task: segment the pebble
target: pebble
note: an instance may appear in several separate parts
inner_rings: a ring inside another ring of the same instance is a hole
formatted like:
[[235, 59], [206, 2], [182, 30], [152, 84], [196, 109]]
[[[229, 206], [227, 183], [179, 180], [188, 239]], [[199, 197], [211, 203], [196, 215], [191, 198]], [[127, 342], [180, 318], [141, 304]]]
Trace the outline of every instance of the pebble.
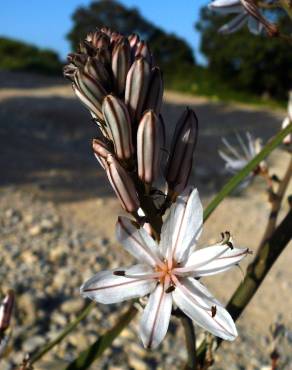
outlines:
[[76, 313], [80, 312], [83, 307], [85, 302], [83, 298], [75, 298], [64, 302], [61, 306], [60, 308], [63, 313], [68, 314]]

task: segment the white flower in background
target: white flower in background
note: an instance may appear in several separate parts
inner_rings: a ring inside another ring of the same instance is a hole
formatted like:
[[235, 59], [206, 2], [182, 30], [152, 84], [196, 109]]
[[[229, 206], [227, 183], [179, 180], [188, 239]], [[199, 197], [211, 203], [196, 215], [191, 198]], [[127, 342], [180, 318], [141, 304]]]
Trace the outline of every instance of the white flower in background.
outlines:
[[162, 228], [161, 239], [159, 246], [143, 228], [137, 228], [136, 224], [128, 218], [120, 217], [117, 223], [117, 239], [124, 245], [125, 249], [140, 262], [132, 267], [99, 272], [81, 287], [81, 294], [97, 302], [106, 304], [117, 303], [126, 300], [150, 295], [142, 316], [140, 324], [140, 336], [146, 348], [156, 348], [161, 342], [165, 336], [168, 328], [173, 304], [178, 307], [197, 324], [218, 337], [228, 340], [234, 340], [237, 335], [236, 327], [230, 315], [227, 311], [198, 280], [201, 277], [215, 274], [225, 271], [238, 264], [248, 253], [248, 249], [234, 248], [229, 233], [225, 233], [222, 241], [217, 244], [197, 250], [195, 248], [202, 231], [203, 217], [203, 210], [197, 190], [187, 188], [171, 207], [169, 215]]
[[[247, 9], [249, 9], [248, 5], [251, 5], [245, 0], [215, 0], [208, 5], [209, 9], [213, 10], [223, 15], [232, 14], [234, 13], [237, 14], [234, 19], [222, 26], [218, 31], [223, 34], [230, 34], [236, 32], [247, 24], [250, 32], [256, 35], [261, 34], [264, 28], [262, 24], [257, 17], [253, 16]], [[253, 11], [258, 17], [259, 13], [256, 8], [252, 8]]]
[[[261, 138], [254, 139], [248, 131], [246, 134], [246, 144], [239, 134], [236, 135], [240, 148], [238, 151], [237, 148], [229, 143], [226, 138], [221, 138], [225, 146], [224, 150], [219, 150], [219, 154], [221, 158], [225, 161], [225, 167], [228, 172], [235, 174], [247, 165], [262, 149]], [[242, 184], [242, 186], [247, 186], [255, 175], [260, 174], [267, 174], [267, 170], [268, 168], [266, 162], [262, 161], [246, 179]]]
[[[289, 93], [288, 109], [288, 114], [285, 118], [282, 123], [282, 129], [286, 128], [292, 121], [292, 89]], [[290, 134], [286, 136], [283, 140], [283, 144], [287, 145], [291, 145], [292, 141], [292, 135], [290, 132]]]

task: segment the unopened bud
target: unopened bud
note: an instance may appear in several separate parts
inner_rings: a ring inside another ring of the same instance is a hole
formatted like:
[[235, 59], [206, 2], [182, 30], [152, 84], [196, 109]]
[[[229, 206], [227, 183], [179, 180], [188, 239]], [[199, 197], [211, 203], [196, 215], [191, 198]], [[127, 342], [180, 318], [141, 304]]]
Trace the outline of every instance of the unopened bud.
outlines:
[[135, 54], [135, 58], [142, 57], [151, 65], [152, 61], [152, 56], [148, 45], [145, 41], [141, 41], [137, 44]]
[[112, 67], [114, 82], [115, 89], [116, 93], [120, 96], [124, 93], [127, 75], [130, 67], [131, 59], [130, 50], [130, 46], [128, 40], [124, 38], [117, 43], [114, 48], [112, 54]]
[[11, 289], [4, 298], [0, 307], [0, 332], [4, 332], [9, 327], [15, 300], [14, 295], [14, 293]]
[[101, 84], [88, 74], [79, 70], [75, 74], [75, 83], [73, 87], [76, 94], [79, 98], [85, 105], [98, 119], [103, 120], [103, 115], [102, 117], [101, 109], [102, 101], [106, 94], [106, 91]]
[[[288, 146], [292, 144], [292, 135], [291, 133], [287, 135], [283, 140], [283, 144]], [[287, 117], [283, 120], [282, 125], [282, 129], [285, 129], [292, 121], [290, 121], [289, 117]]]
[[138, 123], [142, 115], [146, 96], [148, 89], [150, 77], [150, 67], [148, 62], [142, 58], [138, 58], [132, 65], [127, 75], [126, 83], [125, 96], [125, 101], [127, 105], [129, 110], [130, 116], [133, 122]]
[[93, 139], [92, 144], [93, 151], [96, 158], [102, 167], [105, 169], [106, 165], [106, 159], [109, 154], [112, 154], [108, 145], [107, 145], [102, 141], [98, 139]]
[[162, 103], [163, 95], [163, 81], [161, 72], [159, 68], [158, 67], [154, 67], [151, 71], [151, 75], [147, 94], [145, 101], [144, 109], [153, 109], [156, 114], [159, 115], [160, 113]]
[[182, 115], [177, 124], [175, 130], [172, 141], [166, 174], [166, 179], [170, 189], [178, 193], [182, 192], [187, 185], [191, 172], [193, 159], [193, 155], [197, 140], [198, 130], [198, 120], [193, 110], [187, 109]]
[[126, 105], [119, 99], [112, 95], [107, 95], [103, 101], [102, 110], [106, 124], [109, 129], [111, 139], [112, 139], [117, 157], [122, 160], [126, 160], [130, 158], [133, 154], [134, 150], [132, 142], [132, 130], [131, 126], [130, 117]]
[[102, 63], [95, 58], [89, 57], [86, 62], [84, 69], [84, 72], [91, 76], [94, 80], [100, 83], [106, 90], [110, 90], [110, 78], [109, 74], [107, 70]]
[[138, 197], [133, 180], [123, 167], [119, 163], [112, 155], [108, 155], [106, 161], [107, 165], [106, 170], [109, 180], [116, 194], [120, 201], [122, 206], [127, 212], [132, 213], [137, 211], [140, 205]]
[[136, 51], [137, 46], [140, 40], [138, 35], [134, 33], [129, 36], [128, 35], [128, 39], [130, 44], [131, 49], [134, 49]]
[[160, 123], [158, 118], [154, 112], [151, 110], [146, 112], [145, 112], [139, 124], [137, 134], [137, 151], [138, 173], [139, 178], [145, 183], [150, 184], [157, 179], [159, 173], [160, 153], [160, 148], [159, 127]]

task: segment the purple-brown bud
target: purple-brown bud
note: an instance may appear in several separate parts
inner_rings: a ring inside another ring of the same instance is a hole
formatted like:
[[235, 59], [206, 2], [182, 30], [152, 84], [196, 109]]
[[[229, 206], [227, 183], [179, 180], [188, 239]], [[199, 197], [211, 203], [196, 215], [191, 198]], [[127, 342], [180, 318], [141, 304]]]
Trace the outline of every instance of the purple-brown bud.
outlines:
[[15, 298], [14, 296], [14, 292], [10, 289], [4, 298], [0, 307], [0, 332], [3, 332], [9, 328], [10, 323], [14, 305]]
[[124, 93], [125, 89], [127, 74], [129, 70], [131, 62], [131, 58], [130, 47], [128, 40], [124, 38], [117, 43], [114, 48], [112, 54], [112, 67], [114, 83], [116, 93], [120, 96]]
[[104, 120], [101, 111], [101, 107], [103, 99], [106, 95], [106, 91], [100, 83], [88, 74], [79, 70], [75, 73], [75, 84], [73, 84], [74, 91], [78, 97], [92, 113], [94, 117], [100, 120]]
[[198, 130], [198, 121], [194, 112], [187, 108], [179, 120], [176, 126], [172, 141], [166, 173], [166, 179], [170, 189], [178, 193], [182, 192], [187, 185], [189, 177], [191, 173], [193, 159], [193, 155], [197, 140]]
[[112, 95], [107, 95], [103, 101], [102, 110], [103, 114], [107, 127], [109, 130], [110, 137], [113, 142], [115, 150], [117, 157], [121, 160], [126, 160], [130, 158], [133, 154], [134, 150], [132, 142], [132, 129], [131, 125], [130, 118], [126, 105], [119, 99]]
[[105, 169], [106, 165], [106, 159], [109, 154], [111, 155], [112, 154], [108, 145], [99, 139], [93, 139], [92, 144], [93, 151], [96, 158], [102, 167]]
[[139, 124], [137, 134], [137, 151], [138, 173], [139, 178], [145, 183], [150, 184], [157, 179], [159, 174], [160, 154], [160, 146], [161, 146], [159, 134], [159, 127], [160, 123], [158, 118], [152, 110], [148, 110], [150, 111], [145, 112]]
[[140, 205], [138, 197], [133, 180], [123, 167], [119, 163], [114, 157], [113, 155], [108, 155], [106, 159], [106, 169], [107, 175], [112, 186], [116, 194], [119, 199], [124, 210], [130, 213], [133, 213], [137, 211]]
[[161, 72], [159, 68], [158, 67], [154, 67], [151, 71], [151, 75], [148, 90], [145, 101], [144, 107], [145, 111], [147, 109], [153, 109], [157, 116], [158, 115], [160, 114], [163, 96], [163, 81]]
[[107, 90], [111, 89], [110, 88], [110, 77], [108, 72], [104, 65], [99, 61], [95, 58], [89, 57], [88, 58], [85, 64], [84, 71], [86, 73], [92, 77], [95, 81], [99, 82], [102, 86], [104, 88]]
[[151, 66], [152, 62], [152, 57], [149, 46], [148, 45], [145, 41], [141, 41], [137, 44], [136, 48], [135, 55], [136, 58], [141, 57], [143, 57]]
[[145, 100], [148, 89], [150, 78], [150, 67], [148, 62], [142, 58], [138, 58], [132, 65], [128, 73], [126, 81], [125, 97], [125, 101], [127, 105], [132, 121], [138, 123], [142, 115], [144, 107]]

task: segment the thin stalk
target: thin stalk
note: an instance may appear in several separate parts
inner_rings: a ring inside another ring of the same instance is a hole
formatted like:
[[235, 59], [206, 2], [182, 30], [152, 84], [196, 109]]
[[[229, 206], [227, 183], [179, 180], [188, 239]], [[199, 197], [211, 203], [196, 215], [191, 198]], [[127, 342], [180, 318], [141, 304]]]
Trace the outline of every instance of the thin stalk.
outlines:
[[185, 333], [186, 349], [187, 349], [188, 359], [186, 364], [184, 370], [196, 370], [197, 368], [196, 344], [196, 340], [195, 331], [192, 320], [187, 316], [184, 313], [181, 317], [181, 319]]
[[269, 141], [263, 148], [260, 153], [251, 160], [245, 167], [229, 180], [226, 184], [221, 190], [213, 199], [206, 208], [204, 212], [204, 221], [206, 221], [212, 213], [215, 210], [225, 197], [231, 193], [253, 169], [273, 151], [292, 130], [292, 122], [286, 128], [282, 130], [276, 135], [271, 139]]
[[95, 302], [91, 302], [91, 303], [87, 305], [75, 319], [75, 320], [68, 324], [65, 328], [54, 340], [50, 342], [46, 345], [38, 352], [33, 355], [32, 356], [30, 360], [30, 364], [33, 364], [41, 358], [55, 346], [61, 342], [65, 337], [73, 331], [76, 327], [90, 312], [95, 305]]
[[106, 349], [111, 345], [114, 340], [131, 321], [136, 315], [138, 311], [132, 304], [127, 311], [119, 318], [114, 326], [103, 335], [98, 338], [91, 346], [84, 351], [80, 353], [80, 355], [67, 366], [64, 370], [84, 370], [89, 368], [95, 360], [99, 358]]

